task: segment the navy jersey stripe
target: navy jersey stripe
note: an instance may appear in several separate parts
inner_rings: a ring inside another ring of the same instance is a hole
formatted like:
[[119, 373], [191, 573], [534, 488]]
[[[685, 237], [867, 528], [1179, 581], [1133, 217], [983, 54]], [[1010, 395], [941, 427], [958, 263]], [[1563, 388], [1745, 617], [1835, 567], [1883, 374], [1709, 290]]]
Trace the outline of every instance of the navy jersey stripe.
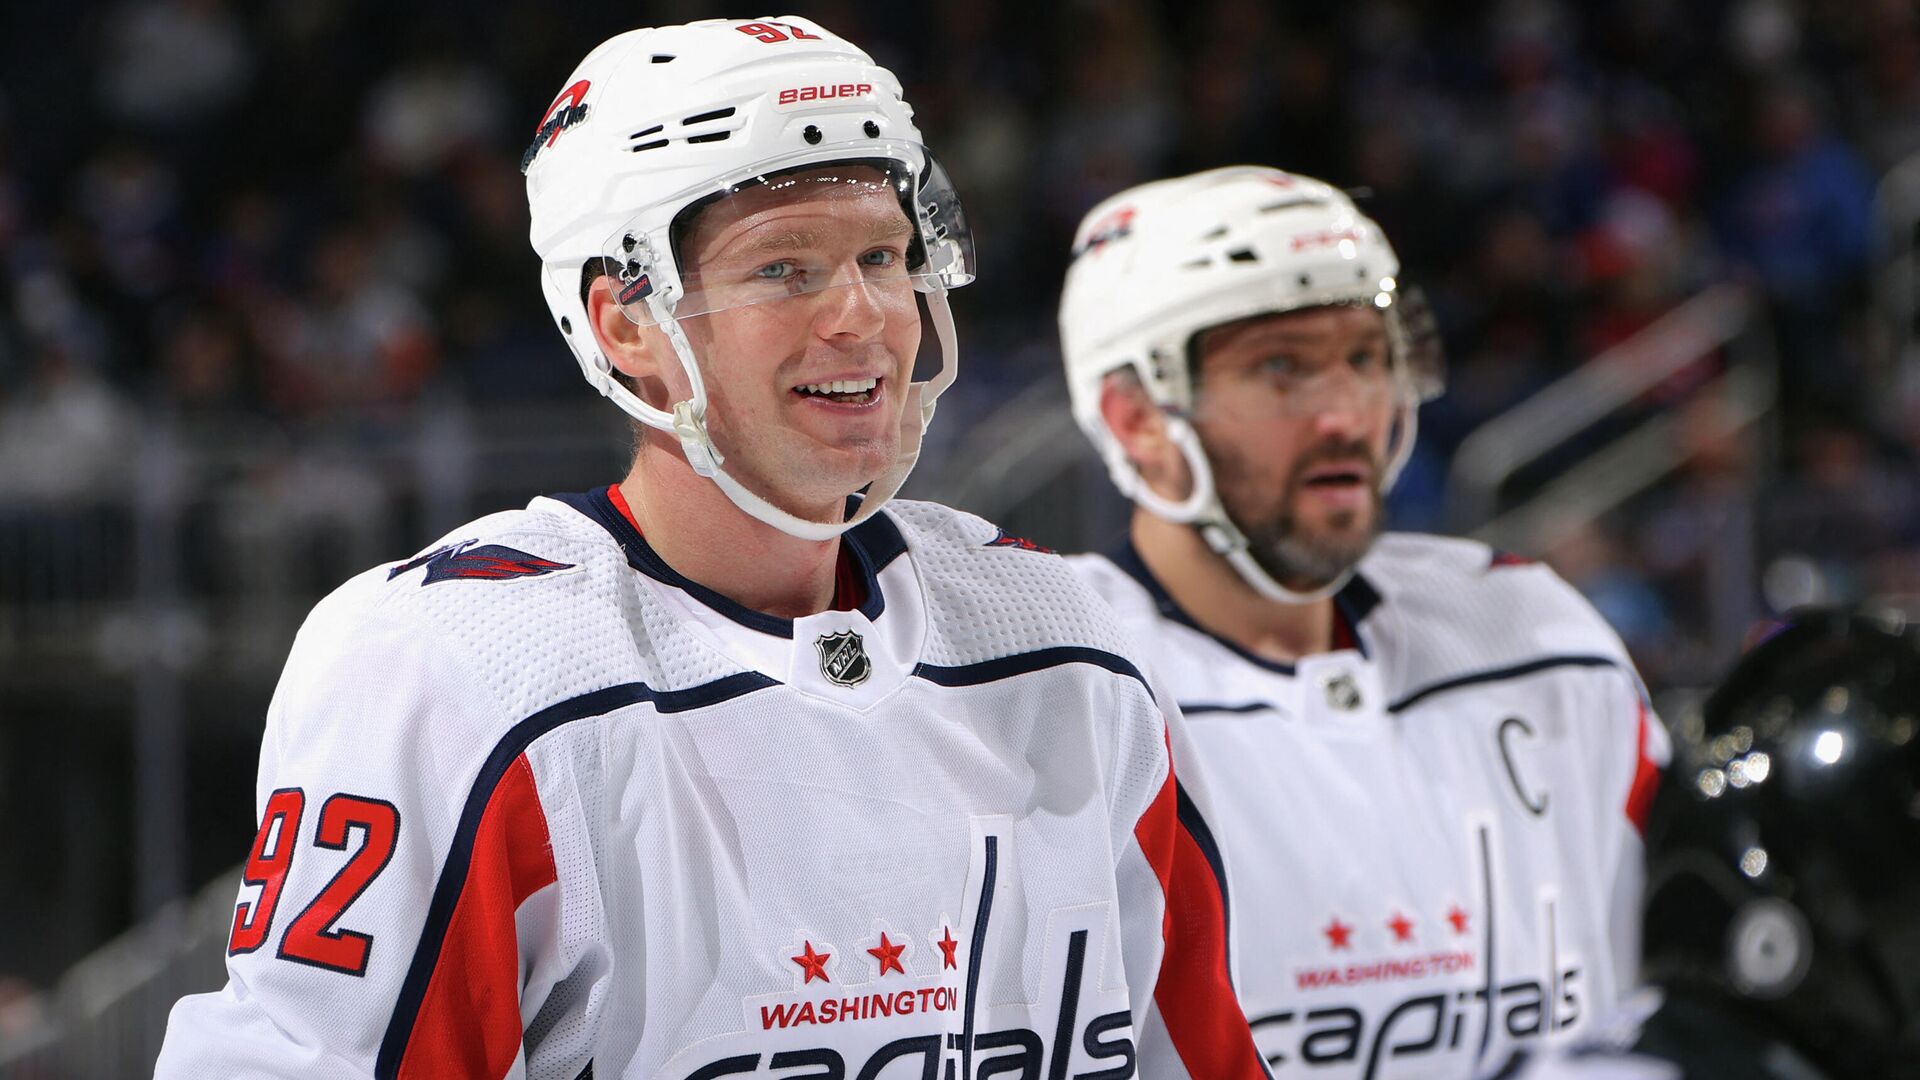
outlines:
[[1269, 711], [1280, 711], [1278, 706], [1264, 702], [1251, 702], [1239, 704], [1228, 704], [1201, 702], [1194, 703], [1181, 703], [1179, 707], [1183, 715], [1192, 716], [1213, 713], [1244, 714]]
[[1090, 664], [1134, 679], [1152, 691], [1141, 671], [1127, 659], [1099, 649], [1075, 646], [1059, 646], [958, 666], [941, 666], [919, 663], [912, 671], [912, 675], [943, 686], [954, 687], [978, 685], [1050, 668], [1075, 663]]
[[1429, 685], [1388, 706], [1389, 713], [1402, 711], [1432, 695], [1468, 686], [1517, 678], [1542, 671], [1562, 667], [1622, 667], [1621, 662], [1616, 658], [1598, 655], [1571, 654], [1544, 657], [1504, 667], [1466, 674]]
[[1231, 941], [1231, 914], [1227, 878], [1224, 868], [1224, 863], [1218, 844], [1204, 818], [1186, 790], [1176, 777], [1176, 816], [1181, 826], [1186, 830], [1202, 853], [1215, 879], [1221, 898], [1223, 939]]
[[[1146, 565], [1131, 541], [1127, 539], [1103, 555], [1145, 589], [1162, 616], [1206, 636], [1255, 666], [1289, 677], [1297, 675], [1294, 665], [1261, 657], [1233, 641], [1207, 630], [1175, 601]], [[1381, 595], [1357, 570], [1334, 598], [1339, 615], [1346, 619], [1357, 649], [1364, 659], [1371, 656], [1370, 650], [1361, 631], [1365, 620], [1381, 603]]]
[[[582, 513], [608, 531], [621, 546], [631, 567], [665, 584], [684, 591], [714, 611], [750, 629], [791, 640], [794, 620], [755, 611], [677, 572], [658, 555], [609, 498], [606, 487], [586, 492], [550, 496]], [[877, 576], [907, 550], [907, 544], [896, 526], [883, 510], [841, 537], [852, 558], [866, 597], [859, 609], [870, 621], [879, 619], [885, 609], [885, 599]]]
[[997, 871], [997, 835], [986, 835], [984, 839], [983, 882], [970, 944], [966, 980], [961, 1044], [962, 1070], [971, 1077], [971, 1056], [974, 1045], [977, 1013], [978, 988], [989, 921], [991, 916]]
[[376, 1076], [382, 1080], [396, 1077], [440, 954], [440, 949], [466, 881], [480, 822], [497, 786], [515, 760], [537, 739], [567, 723], [599, 716], [633, 704], [649, 702], [662, 714], [707, 707], [780, 683], [758, 672], [742, 672], [682, 690], [656, 690], [642, 683], [628, 683], [599, 690], [549, 706], [515, 725], [493, 748], [471, 788], [429, 906], [426, 921], [376, 1060]]

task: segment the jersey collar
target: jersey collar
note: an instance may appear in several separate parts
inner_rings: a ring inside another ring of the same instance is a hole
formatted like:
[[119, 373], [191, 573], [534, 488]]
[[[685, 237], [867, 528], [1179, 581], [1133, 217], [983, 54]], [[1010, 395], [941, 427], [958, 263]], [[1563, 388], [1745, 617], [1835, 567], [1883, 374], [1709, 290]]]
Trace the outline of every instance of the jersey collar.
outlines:
[[[1295, 666], [1266, 659], [1204, 628], [1176, 602], [1148, 568], [1129, 538], [1124, 538], [1106, 554], [1112, 562], [1140, 584], [1151, 596], [1157, 609], [1164, 617], [1205, 635], [1247, 661], [1265, 669], [1289, 676], [1296, 674]], [[1363, 657], [1370, 657], [1370, 652], [1362, 632], [1362, 622], [1380, 603], [1380, 594], [1357, 570], [1333, 598], [1336, 617], [1344, 623], [1356, 648]], [[1336, 628], [1336, 640], [1341, 636]]]
[[[794, 636], [794, 620], [755, 611], [681, 574], [666, 563], [610, 498], [610, 486], [584, 492], [551, 496], [599, 524], [619, 543], [631, 567], [664, 584], [682, 591], [710, 609], [743, 626], [762, 633], [789, 639]], [[878, 513], [840, 538], [865, 598], [857, 610], [870, 621], [878, 621], [886, 606], [878, 575], [906, 549], [905, 539], [885, 513]]]

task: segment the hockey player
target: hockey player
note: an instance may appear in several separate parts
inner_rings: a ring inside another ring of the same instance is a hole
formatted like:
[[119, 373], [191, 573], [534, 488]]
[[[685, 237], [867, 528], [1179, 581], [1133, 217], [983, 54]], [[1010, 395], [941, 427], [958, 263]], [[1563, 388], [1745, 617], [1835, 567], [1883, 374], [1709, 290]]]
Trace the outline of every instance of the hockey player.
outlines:
[[1920, 632], [1900, 616], [1806, 612], [1746, 657], [1708, 701], [1698, 724], [1682, 724], [1679, 766], [1654, 802], [1648, 826], [1648, 879], [1643, 972], [1653, 985], [1575, 1044], [1503, 1075], [1522, 1080], [1913, 1080], [1920, 1075], [1920, 739]]
[[[956, 360], [945, 292], [972, 279], [971, 239], [958, 200], [922, 143], [894, 75], [814, 22], [791, 19], [706, 22], [619, 34], [588, 55], [544, 116], [524, 163], [545, 296], [588, 381], [642, 425], [641, 445], [623, 482], [466, 524], [416, 557], [359, 575], [319, 605], [301, 631], [267, 718], [258, 791], [261, 818], [232, 925], [226, 990], [179, 1002], [158, 1067], [159, 1076], [658, 1078], [1230, 1077], [1265, 1075], [1228, 983], [1222, 889], [1170, 770], [1165, 717], [1107, 613], [1057, 558], [1032, 552], [983, 522], [934, 505], [892, 501]], [[924, 309], [937, 339], [925, 381], [914, 381]]]
[[1059, 315], [1074, 414], [1136, 506], [1127, 541], [1110, 555], [1078, 558], [1077, 569], [1117, 608], [1180, 702], [1193, 743], [1209, 789], [1230, 888], [1236, 979], [1248, 1019], [1276, 1077], [1462, 1077], [1608, 1009], [1632, 973], [1641, 819], [1667, 745], [1620, 643], [1587, 603], [1548, 569], [1463, 540], [1381, 532], [1382, 499], [1412, 444], [1417, 403], [1438, 390], [1438, 358], [1380, 229], [1333, 187], [1273, 169], [1239, 166], [1146, 185], [1109, 198], [1084, 219]]

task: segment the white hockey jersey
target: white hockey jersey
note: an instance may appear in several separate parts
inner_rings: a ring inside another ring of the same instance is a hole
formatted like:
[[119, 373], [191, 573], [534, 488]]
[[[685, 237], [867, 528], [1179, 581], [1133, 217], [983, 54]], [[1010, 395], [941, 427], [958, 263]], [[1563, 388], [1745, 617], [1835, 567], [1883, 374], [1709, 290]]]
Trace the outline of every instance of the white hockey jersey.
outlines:
[[1161, 589], [1132, 550], [1070, 561], [1115, 608], [1178, 701], [1197, 760], [1178, 767], [1212, 792], [1209, 812], [1229, 882], [1235, 974], [1246, 1014], [1275, 1076], [1332, 1080], [1469, 1076], [1509, 1057], [1516, 1044], [1568, 1030], [1611, 1007], [1635, 969], [1640, 872], [1639, 830], [1668, 745], [1618, 639], [1580, 597], [1548, 569], [1460, 540], [1390, 533], [1379, 541], [1337, 600], [1342, 646], [1291, 665], [1270, 663], [1204, 631]]
[[611, 487], [475, 521], [420, 557], [358, 576], [320, 604], [301, 631], [268, 715], [258, 789], [261, 820], [234, 918], [226, 989], [177, 1004], [157, 1069], [160, 1077], [800, 1078], [886, 1080], [1004, 1077], [1258, 1077], [1265, 1074], [1228, 984], [1222, 885], [1169, 768], [1166, 720], [1107, 613], [1060, 561], [946, 507], [898, 501], [845, 537], [864, 603], [789, 621], [750, 611], [675, 573], [650, 549]]

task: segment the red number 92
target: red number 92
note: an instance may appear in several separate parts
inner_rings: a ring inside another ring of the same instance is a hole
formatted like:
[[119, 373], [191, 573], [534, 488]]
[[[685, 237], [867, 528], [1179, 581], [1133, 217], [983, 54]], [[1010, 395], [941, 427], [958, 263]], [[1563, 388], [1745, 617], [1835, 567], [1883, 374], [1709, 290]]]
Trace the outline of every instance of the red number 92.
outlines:
[[[365, 972], [373, 936], [335, 928], [344, 913], [391, 860], [397, 841], [399, 818], [397, 808], [387, 801], [337, 793], [323, 804], [312, 841], [315, 847], [347, 851], [353, 831], [361, 833], [361, 845], [315, 898], [288, 926], [277, 953], [281, 958], [358, 976]], [[228, 955], [255, 952], [267, 940], [294, 856], [305, 804], [304, 791], [291, 787], [274, 791], [267, 801], [260, 828], [242, 874], [245, 885], [261, 887], [258, 899], [237, 904]]]
[[783, 42], [790, 39], [799, 40], [820, 40], [819, 35], [814, 35], [799, 27], [790, 24], [767, 22], [752, 22], [735, 27], [738, 31], [769, 44]]

